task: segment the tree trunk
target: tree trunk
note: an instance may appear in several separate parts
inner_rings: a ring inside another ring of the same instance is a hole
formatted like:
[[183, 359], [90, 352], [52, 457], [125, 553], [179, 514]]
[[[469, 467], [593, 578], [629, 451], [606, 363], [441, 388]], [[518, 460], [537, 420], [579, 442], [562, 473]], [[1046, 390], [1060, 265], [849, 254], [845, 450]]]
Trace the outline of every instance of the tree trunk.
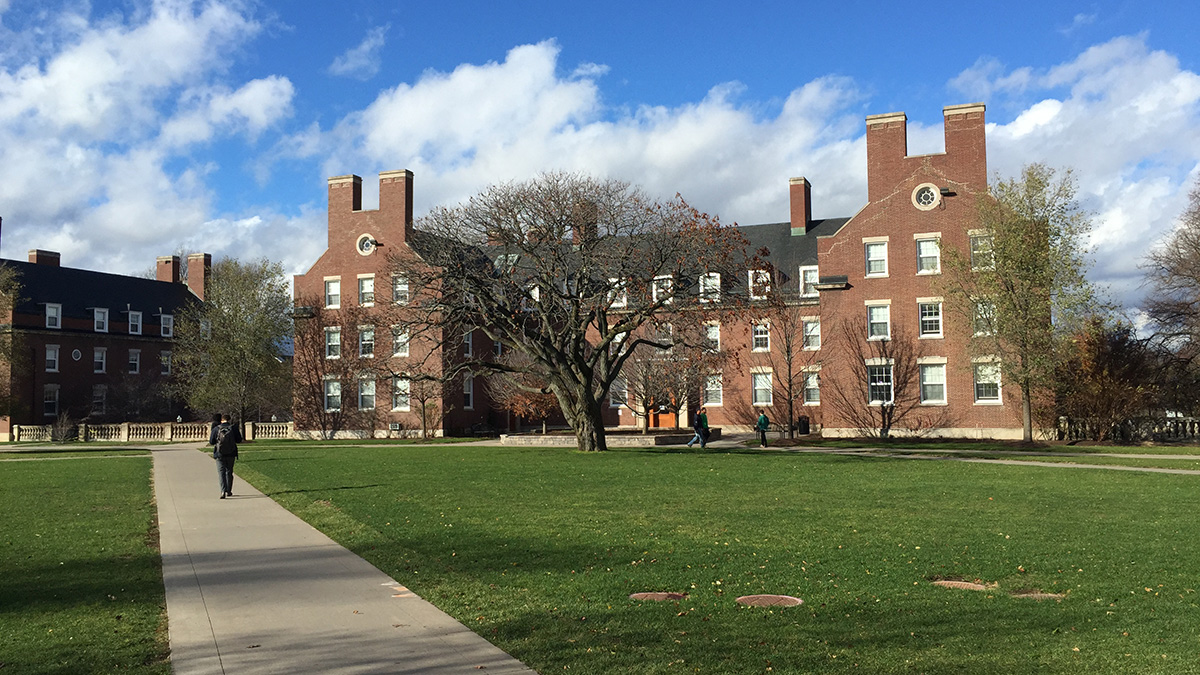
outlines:
[[603, 425], [597, 423], [599, 419], [598, 409], [594, 415], [590, 411], [582, 410], [575, 410], [568, 415], [568, 419], [576, 436], [578, 449], [584, 452], [601, 452], [607, 450]]
[[1028, 443], [1032, 443], [1032, 422], [1031, 399], [1030, 387], [1027, 383], [1021, 386], [1022, 405], [1023, 429], [1023, 442]]

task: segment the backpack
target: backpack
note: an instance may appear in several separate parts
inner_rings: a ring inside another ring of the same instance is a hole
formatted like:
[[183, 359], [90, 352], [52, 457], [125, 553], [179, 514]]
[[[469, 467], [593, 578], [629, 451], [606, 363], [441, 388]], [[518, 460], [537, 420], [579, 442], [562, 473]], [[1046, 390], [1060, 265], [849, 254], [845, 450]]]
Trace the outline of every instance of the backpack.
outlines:
[[237, 454], [237, 448], [235, 435], [231, 426], [227, 425], [223, 425], [218, 428], [215, 447], [216, 453], [223, 456], [228, 456]]

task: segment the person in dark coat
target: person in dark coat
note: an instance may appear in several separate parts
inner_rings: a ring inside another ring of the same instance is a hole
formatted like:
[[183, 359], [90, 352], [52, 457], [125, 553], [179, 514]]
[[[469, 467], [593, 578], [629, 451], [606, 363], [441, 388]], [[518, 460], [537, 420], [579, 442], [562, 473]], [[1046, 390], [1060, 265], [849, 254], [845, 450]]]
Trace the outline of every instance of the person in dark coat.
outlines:
[[218, 425], [214, 426], [210, 433], [209, 444], [213, 446], [213, 455], [216, 462], [220, 489], [220, 499], [233, 496], [232, 490], [234, 465], [238, 454], [238, 443], [244, 441], [236, 425], [231, 424], [229, 415], [222, 414]]
[[701, 448], [705, 448], [707, 438], [709, 434], [708, 423], [706, 412], [706, 408], [701, 407], [697, 412], [693, 420], [693, 428], [696, 435], [686, 445], [690, 448], [695, 442], [699, 441]]
[[769, 421], [764, 412], [760, 412], [760, 415], [756, 423], [755, 427], [759, 435], [760, 447], [767, 448], [767, 432], [769, 428]]

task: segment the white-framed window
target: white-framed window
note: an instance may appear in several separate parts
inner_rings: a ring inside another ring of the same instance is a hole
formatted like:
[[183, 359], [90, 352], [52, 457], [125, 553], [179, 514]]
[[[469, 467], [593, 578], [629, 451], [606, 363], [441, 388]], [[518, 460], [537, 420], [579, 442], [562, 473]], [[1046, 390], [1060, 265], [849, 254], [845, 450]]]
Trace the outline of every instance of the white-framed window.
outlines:
[[762, 300], [767, 298], [770, 292], [771, 286], [770, 272], [767, 270], [751, 270], [748, 272], [749, 294], [750, 300]]
[[819, 370], [815, 369], [809, 369], [804, 372], [803, 395], [803, 404], [807, 406], [814, 406], [820, 404], [820, 385]]
[[652, 282], [652, 301], [667, 304], [671, 303], [673, 299], [673, 277], [670, 275], [662, 275], [654, 278]]
[[888, 241], [869, 241], [865, 243], [865, 251], [866, 267], [865, 276], [870, 277], [882, 277], [888, 275]]
[[358, 326], [358, 350], [360, 358], [373, 358], [375, 349], [375, 330], [373, 326]]
[[705, 324], [705, 338], [706, 340], [705, 351], [714, 352], [719, 352], [721, 348], [721, 327], [719, 323], [715, 322]]
[[610, 343], [609, 347], [610, 355], [614, 357], [619, 356], [623, 342], [628, 338], [628, 331], [621, 331], [623, 332], [616, 333]]
[[59, 372], [59, 360], [60, 350], [59, 345], [55, 345], [47, 344], [45, 347], [45, 372]]
[[464, 375], [463, 384], [463, 400], [464, 410], [474, 410], [474, 378], [471, 374]]
[[341, 403], [342, 388], [339, 380], [331, 376], [327, 376], [324, 382], [324, 407], [327, 412], [333, 412], [340, 411], [342, 402]]
[[400, 327], [394, 326], [392, 329], [392, 357], [408, 357], [410, 354], [410, 339], [409, 334]]
[[999, 363], [994, 361], [978, 362], [973, 364], [974, 376], [974, 399], [976, 404], [998, 404], [1002, 402], [1001, 393], [1001, 375]]
[[375, 301], [375, 284], [374, 275], [358, 276], [358, 301], [360, 306], [373, 306]]
[[46, 384], [43, 389], [43, 415], [47, 417], [54, 417], [58, 415], [59, 409], [59, 395], [60, 385], [56, 384]]
[[973, 331], [975, 336], [992, 335], [995, 330], [995, 320], [996, 310], [995, 303], [989, 300], [976, 299], [973, 304], [973, 310], [972, 325]]
[[628, 292], [627, 283], [624, 279], [610, 278], [609, 281], [610, 287], [608, 293], [608, 299], [611, 308], [625, 308], [628, 304]]
[[942, 302], [937, 299], [930, 299], [926, 301], [918, 301], [919, 327], [919, 338], [943, 337]]
[[327, 327], [324, 329], [325, 337], [325, 359], [335, 359], [340, 358], [341, 346], [341, 327]]
[[106, 308], [93, 308], [94, 324], [94, 332], [108, 332], [109, 328], [109, 310]]
[[761, 352], [770, 350], [770, 328], [769, 323], [765, 322], [752, 324], [752, 351]]
[[867, 367], [868, 383], [868, 403], [873, 405], [891, 404], [894, 399], [893, 368], [892, 363], [868, 363]]
[[611, 384], [609, 390], [609, 407], [614, 408], [620, 408], [626, 406], [628, 398], [627, 384], [624, 378], [617, 378]]
[[392, 279], [392, 294], [394, 303], [400, 305], [408, 304], [411, 300], [410, 289], [408, 278], [402, 275], [395, 275]]
[[47, 303], [45, 306], [45, 324], [46, 328], [57, 329], [61, 329], [62, 325], [62, 305], [58, 303]]
[[473, 356], [474, 351], [473, 346], [473, 331], [468, 331], [464, 333], [463, 340], [463, 355], [468, 357]]
[[946, 363], [927, 363], [919, 365], [920, 393], [920, 403], [925, 404], [946, 404]]
[[411, 410], [411, 381], [407, 379], [399, 377], [392, 377], [392, 410], [406, 412]]
[[717, 272], [706, 272], [699, 277], [699, 298], [701, 303], [712, 303], [720, 301], [721, 289], [721, 275]]
[[721, 373], [716, 373], [705, 377], [703, 388], [702, 401], [705, 406], [723, 406], [723, 377]]
[[940, 273], [940, 242], [938, 238], [934, 237], [916, 239], [917, 267], [917, 274], [936, 274]]
[[332, 278], [324, 280], [325, 292], [325, 307], [332, 309], [340, 308], [340, 278]]
[[128, 316], [128, 325], [130, 334], [139, 335], [142, 333], [142, 311], [129, 311]]
[[93, 372], [96, 373], [106, 373], [107, 353], [107, 347], [94, 347]]
[[161, 317], [161, 333], [162, 337], [173, 337], [173, 315], [169, 314], [163, 314]]
[[815, 285], [819, 282], [819, 270], [818, 266], [801, 266], [799, 269], [800, 283], [800, 293], [802, 297], [816, 297], [820, 294]]
[[129, 349], [128, 361], [129, 373], [134, 374], [140, 373], [141, 350], [137, 349]]
[[526, 297], [523, 297], [521, 301], [521, 307], [522, 311], [532, 312], [537, 308], [540, 301], [540, 287], [531, 284], [528, 288]]
[[751, 375], [752, 393], [752, 405], [757, 406], [771, 406], [773, 402], [772, 372], [768, 369], [756, 371], [752, 371]]
[[170, 375], [172, 371], [172, 351], [160, 351], [160, 373], [163, 375]]
[[92, 389], [92, 396], [91, 415], [102, 415], [106, 414], [107, 404], [107, 386], [103, 384], [95, 384]]
[[868, 322], [868, 339], [886, 339], [890, 338], [890, 305], [886, 304], [867, 304]]
[[972, 270], [990, 269], [994, 268], [994, 243], [993, 236], [985, 231], [970, 231], [969, 236], [969, 241], [971, 264]]
[[803, 339], [802, 346], [804, 350], [819, 350], [821, 345], [821, 338], [820, 321], [819, 317], [803, 318], [802, 321]]
[[370, 410], [374, 409], [375, 405], [376, 381], [369, 377], [359, 378], [358, 385], [358, 410]]

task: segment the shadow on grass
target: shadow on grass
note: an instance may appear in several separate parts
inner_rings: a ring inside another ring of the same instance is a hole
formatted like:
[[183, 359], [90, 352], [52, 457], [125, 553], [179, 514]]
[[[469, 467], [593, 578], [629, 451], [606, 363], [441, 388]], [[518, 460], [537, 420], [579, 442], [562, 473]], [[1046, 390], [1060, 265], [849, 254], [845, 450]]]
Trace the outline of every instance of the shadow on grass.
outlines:
[[390, 484], [366, 484], [364, 485], [345, 486], [319, 487], [272, 491], [263, 492], [266, 496], [271, 497], [277, 495], [319, 493], [329, 491], [341, 491], [366, 489], [380, 487], [386, 487]]

